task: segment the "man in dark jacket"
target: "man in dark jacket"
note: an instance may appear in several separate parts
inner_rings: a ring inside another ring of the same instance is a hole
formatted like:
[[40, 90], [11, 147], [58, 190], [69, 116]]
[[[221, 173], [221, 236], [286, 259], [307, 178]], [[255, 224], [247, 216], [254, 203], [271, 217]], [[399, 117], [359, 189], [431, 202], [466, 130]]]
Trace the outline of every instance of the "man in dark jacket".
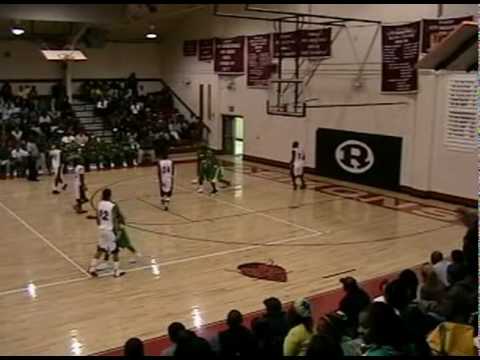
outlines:
[[228, 329], [219, 333], [218, 340], [219, 340], [220, 352], [221, 357], [243, 356], [250, 357], [256, 353], [256, 340], [250, 331], [243, 324], [243, 315], [237, 310], [233, 310], [228, 313], [227, 320]]
[[339, 306], [339, 310], [347, 316], [349, 324], [351, 325], [352, 329], [357, 329], [358, 325], [358, 320], [360, 312], [366, 308], [371, 302], [370, 297], [362, 288], [360, 288], [356, 280], [352, 277], [347, 277], [340, 279], [341, 284], [342, 283], [345, 295], [340, 302]]

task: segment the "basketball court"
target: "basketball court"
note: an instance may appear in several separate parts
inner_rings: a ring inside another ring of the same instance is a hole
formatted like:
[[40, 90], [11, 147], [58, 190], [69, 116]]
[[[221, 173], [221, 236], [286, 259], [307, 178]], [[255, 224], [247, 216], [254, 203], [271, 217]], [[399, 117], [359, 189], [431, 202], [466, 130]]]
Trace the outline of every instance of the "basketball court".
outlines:
[[[292, 192], [287, 170], [234, 160], [225, 163], [227, 176], [234, 185], [215, 196], [197, 193], [191, 181], [195, 176], [196, 163], [178, 164], [175, 192], [169, 213], [161, 210], [154, 167], [88, 173], [87, 182], [95, 203], [102, 188], [110, 187], [126, 217], [133, 243], [144, 256], [137, 264], [128, 264], [128, 253], [123, 250], [121, 264], [128, 271], [125, 277], [115, 279], [108, 273], [98, 279], [91, 279], [86, 271], [97, 242], [96, 223], [72, 212], [72, 195], [68, 191], [59, 197], [51, 197], [49, 181], [40, 182], [41, 191], [34, 191], [31, 184], [14, 181], [4, 182], [0, 190], [0, 223], [3, 237], [0, 300], [2, 308], [1, 346], [5, 355], [62, 354], [90, 354], [121, 345], [125, 338], [133, 335], [149, 338], [164, 334], [170, 321], [181, 321], [195, 328], [222, 319], [229, 309], [237, 308], [244, 312], [257, 310], [263, 298], [274, 295], [286, 302], [307, 294], [315, 294], [337, 287], [339, 278], [346, 273], [364, 280], [414, 266], [427, 260], [432, 248], [444, 251], [457, 247], [464, 231], [463, 227], [455, 223], [454, 206], [311, 176], [307, 176], [308, 190]], [[248, 262], [272, 262], [286, 269], [289, 281], [280, 283], [244, 277], [236, 268]], [[374, 199], [372, 192], [389, 197], [383, 206], [364, 199]], [[417, 212], [406, 212], [409, 207]]]

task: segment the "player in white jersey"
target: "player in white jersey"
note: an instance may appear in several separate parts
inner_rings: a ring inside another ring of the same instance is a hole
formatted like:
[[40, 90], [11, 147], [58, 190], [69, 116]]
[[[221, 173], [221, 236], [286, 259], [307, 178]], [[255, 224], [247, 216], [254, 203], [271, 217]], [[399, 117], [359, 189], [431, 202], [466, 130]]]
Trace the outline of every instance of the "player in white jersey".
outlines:
[[157, 165], [159, 183], [160, 189], [161, 201], [165, 211], [168, 211], [168, 208], [173, 191], [174, 175], [174, 165], [172, 160], [168, 159], [168, 153], [164, 153], [162, 160], [158, 160]]
[[117, 238], [119, 233], [120, 225], [124, 222], [123, 217], [119, 216], [119, 210], [116, 204], [112, 202], [112, 193], [110, 189], [104, 189], [102, 195], [102, 200], [99, 202], [97, 212], [97, 223], [99, 230], [99, 238], [96, 252], [90, 264], [89, 273], [94, 277], [98, 276], [96, 271], [99, 260], [103, 254], [112, 254], [114, 262], [114, 277], [119, 277], [125, 274], [119, 267], [119, 248]]
[[294, 190], [297, 190], [297, 186], [296, 179], [300, 177], [301, 183], [301, 190], [306, 189], [306, 186], [304, 178], [304, 170], [305, 154], [303, 148], [300, 147], [298, 142], [296, 140], [292, 146], [292, 157], [290, 163], [290, 171]]
[[76, 205], [75, 203], [74, 208], [78, 214], [82, 214], [88, 212], [82, 209], [82, 204], [88, 202], [86, 195], [87, 188], [85, 184], [85, 170], [84, 166], [79, 163], [78, 159], [74, 159], [74, 186]]
[[66, 191], [68, 184], [64, 183], [63, 178], [62, 151], [53, 144], [52, 149], [49, 153], [51, 164], [51, 168], [54, 176], [52, 193], [58, 195], [56, 194], [60, 194], [59, 187], [61, 185], [63, 185], [62, 189]]

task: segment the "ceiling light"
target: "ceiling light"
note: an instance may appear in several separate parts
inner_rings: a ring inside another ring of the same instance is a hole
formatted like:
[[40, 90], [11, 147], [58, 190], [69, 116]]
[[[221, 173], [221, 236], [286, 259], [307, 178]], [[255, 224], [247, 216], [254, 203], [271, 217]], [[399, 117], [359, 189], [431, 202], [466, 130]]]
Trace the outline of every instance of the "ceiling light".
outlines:
[[156, 39], [158, 36], [155, 32], [154, 30], [155, 28], [152, 24], [149, 28], [149, 32], [144, 36], [148, 39]]
[[155, 33], [149, 32], [151, 33], [147, 33], [146, 36], [145, 34], [146, 38], [151, 39], [155, 39], [157, 38], [157, 34]]
[[23, 28], [19, 26], [13, 26], [11, 29], [12, 34], [16, 35], [17, 36], [23, 35], [25, 32], [24, 28]]

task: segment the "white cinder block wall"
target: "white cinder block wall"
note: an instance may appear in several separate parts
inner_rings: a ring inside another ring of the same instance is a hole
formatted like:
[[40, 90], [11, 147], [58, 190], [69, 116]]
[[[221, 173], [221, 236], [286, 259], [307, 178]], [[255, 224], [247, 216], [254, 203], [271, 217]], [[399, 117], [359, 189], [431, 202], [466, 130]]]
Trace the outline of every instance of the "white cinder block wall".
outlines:
[[[331, 58], [323, 63], [306, 89], [306, 97], [318, 98], [320, 104], [398, 102], [403, 104], [378, 107], [365, 107], [309, 109], [306, 119], [271, 116], [266, 115], [267, 90], [246, 88], [246, 76], [230, 77], [219, 77], [213, 71], [213, 63], [201, 63], [194, 57], [183, 57], [182, 50], [183, 40], [258, 34], [273, 32], [273, 24], [266, 22], [214, 17], [210, 11], [204, 11], [185, 18], [162, 44], [164, 78], [195, 109], [199, 109], [198, 94], [199, 84], [211, 85], [213, 89], [213, 118], [204, 120], [212, 128], [211, 145], [218, 149], [222, 149], [222, 114], [230, 114], [229, 107], [234, 106], [233, 114], [245, 116], [245, 154], [258, 157], [285, 162], [289, 160], [290, 145], [295, 140], [302, 142], [307, 152], [307, 166], [315, 167], [315, 142], [317, 128], [322, 127], [403, 137], [401, 180], [402, 185], [425, 191], [433, 191], [473, 199], [477, 196], [476, 177], [476, 154], [452, 152], [443, 146], [443, 122], [446, 116], [445, 101], [448, 74], [438, 75], [423, 71], [419, 76], [419, 92], [415, 95], [385, 95], [380, 93], [381, 67], [381, 33], [377, 36], [365, 65], [362, 89], [355, 89], [352, 85], [376, 31], [374, 26], [350, 29], [350, 35], [344, 30], [333, 44]], [[437, 17], [438, 4], [358, 4], [352, 5], [300, 4], [287, 6], [298, 11], [380, 20], [386, 23], [397, 23]], [[444, 4], [443, 17], [475, 15], [477, 11], [477, 4]], [[229, 90], [226, 85], [233, 79], [235, 83], [235, 90]]]

